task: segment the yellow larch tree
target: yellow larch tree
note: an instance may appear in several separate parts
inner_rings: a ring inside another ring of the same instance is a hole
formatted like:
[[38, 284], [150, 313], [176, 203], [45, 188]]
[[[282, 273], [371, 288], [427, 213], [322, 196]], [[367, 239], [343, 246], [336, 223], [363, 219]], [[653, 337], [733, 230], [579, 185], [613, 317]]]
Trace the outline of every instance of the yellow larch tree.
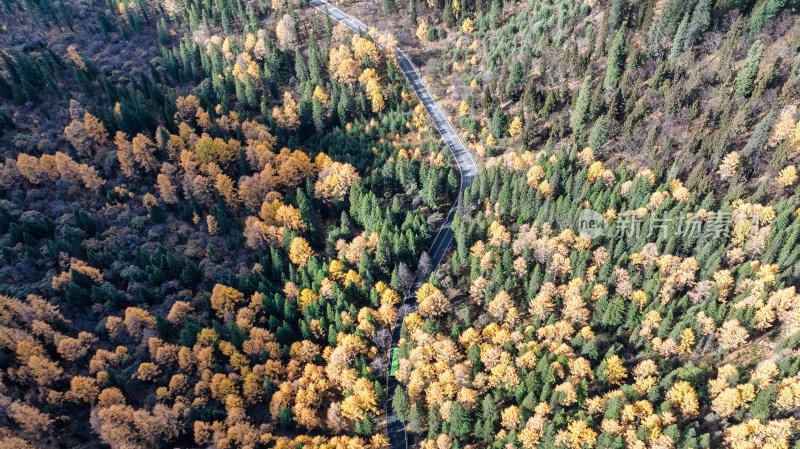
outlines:
[[349, 191], [352, 184], [361, 179], [353, 166], [347, 163], [333, 162], [319, 172], [317, 181], [315, 184], [315, 196], [330, 204], [343, 200]]
[[509, 430], [514, 429], [518, 426], [521, 418], [520, 413], [520, 409], [516, 406], [513, 405], [508, 407], [501, 412], [501, 425], [505, 428]]
[[417, 292], [417, 297], [419, 305], [419, 312], [422, 317], [433, 317], [448, 313], [451, 309], [452, 306], [450, 301], [440, 290], [430, 283], [424, 283]]
[[135, 172], [135, 160], [133, 154], [131, 143], [127, 139], [127, 135], [121, 131], [116, 131], [114, 142], [118, 150], [117, 153], [117, 158], [120, 164], [120, 168], [127, 178], [132, 178]]
[[359, 77], [359, 82], [365, 86], [367, 97], [371, 100], [373, 112], [378, 112], [382, 111], [385, 105], [380, 85], [379, 78], [376, 71], [372, 68], [366, 68]]
[[510, 125], [509, 126], [509, 133], [511, 137], [515, 137], [521, 134], [523, 130], [523, 122], [519, 116], [515, 116]]
[[291, 49], [292, 50], [296, 48], [298, 41], [296, 26], [295, 21], [291, 14], [284, 14], [276, 25], [276, 35], [280, 45], [283, 50]]
[[70, 394], [75, 400], [87, 402], [87, 404], [94, 405], [100, 392], [97, 381], [94, 377], [75, 376], [71, 379], [70, 386]]
[[[322, 88], [318, 85], [316, 85], [312, 97], [318, 99], [323, 106], [328, 107], [330, 106], [330, 101], [328, 96]], [[319, 153], [322, 154], [324, 153]]]
[[587, 174], [587, 178], [589, 182], [594, 182], [600, 178], [605, 169], [604, 164], [600, 161], [594, 161], [589, 167]]
[[463, 117], [466, 116], [469, 110], [469, 107], [466, 101], [462, 100], [459, 106], [459, 116]]
[[105, 183], [93, 167], [78, 163], [65, 153], [56, 151], [55, 155], [44, 154], [39, 158], [22, 153], [19, 154], [16, 161], [18, 172], [32, 184], [40, 184], [46, 182], [54, 182], [62, 180], [74, 185], [81, 183], [88, 189], [95, 192]]
[[681, 412], [685, 416], [690, 417], [697, 414], [699, 407], [696, 391], [688, 381], [676, 381], [667, 392], [665, 399], [675, 407], [679, 407]]
[[680, 344], [678, 350], [680, 353], [685, 354], [691, 353], [693, 347], [695, 343], [695, 335], [693, 330], [689, 326], [682, 331], [680, 339]]
[[562, 433], [560, 439], [558, 434], [556, 440], [557, 445], [563, 440], [570, 449], [580, 449], [586, 447], [594, 447], [598, 435], [597, 432], [590, 428], [584, 420], [575, 420], [569, 424], [566, 431], [566, 435]]
[[297, 265], [301, 268], [305, 266], [308, 262], [309, 257], [313, 256], [313, 252], [307, 241], [301, 237], [295, 237], [295, 239], [291, 242], [289, 250], [289, 257], [291, 262]]
[[[104, 148], [108, 141], [108, 134], [102, 122], [90, 113], [84, 111], [83, 120], [78, 117], [74, 117], [70, 124], [64, 130], [64, 134], [67, 139], [73, 146], [80, 156], [87, 157], [93, 156]], [[72, 106], [73, 99], [71, 102], [71, 110]]]
[[137, 378], [142, 381], [146, 382], [154, 380], [159, 376], [161, 372], [157, 365], [150, 362], [145, 362], [140, 364], [137, 371]]
[[552, 198], [553, 194], [553, 191], [549, 182], [550, 181], [544, 180], [539, 184], [538, 189], [541, 194], [545, 197], [550, 198]]
[[133, 139], [131, 143], [131, 148], [134, 159], [146, 172], [152, 171], [157, 169], [157, 160], [154, 153], [155, 151], [155, 143], [147, 137], [140, 133], [138, 133]]
[[283, 109], [276, 107], [272, 109], [272, 116], [275, 120], [278, 126], [291, 130], [296, 129], [299, 125], [299, 109], [296, 102], [292, 97], [288, 91], [284, 92], [283, 101]]
[[224, 199], [226, 204], [234, 211], [238, 209], [240, 202], [234, 181], [230, 177], [223, 173], [219, 173], [216, 177], [215, 187], [219, 193]]
[[721, 179], [725, 180], [732, 178], [736, 175], [739, 165], [740, 158], [738, 153], [734, 151], [726, 155], [721, 164], [717, 172]]
[[742, 396], [738, 388], [726, 388], [721, 392], [712, 400], [711, 407], [712, 411], [723, 418], [731, 417], [744, 403]]
[[724, 349], [735, 349], [747, 342], [749, 335], [746, 329], [735, 318], [724, 322], [722, 326], [719, 330], [719, 344]]
[[623, 364], [622, 359], [617, 355], [613, 355], [605, 359], [604, 362], [606, 364], [605, 375], [609, 384], [616, 385], [621, 385], [627, 377], [627, 371]]
[[306, 153], [299, 150], [290, 151], [288, 148], [283, 148], [275, 158], [274, 163], [277, 171], [275, 180], [282, 186], [288, 189], [293, 189], [298, 185], [306, 178], [312, 175], [314, 171], [314, 165]]
[[796, 182], [798, 177], [796, 167], [793, 165], [791, 165], [781, 170], [777, 179], [778, 184], [783, 187], [787, 187], [791, 186]]
[[475, 31], [474, 30], [474, 23], [472, 19], [468, 17], [462, 22], [461, 29], [462, 33], [470, 34]]
[[303, 289], [298, 296], [297, 303], [301, 310], [306, 308], [318, 299], [318, 295], [309, 289]]
[[421, 40], [425, 40], [428, 32], [428, 26], [427, 22], [423, 20], [424, 21], [420, 21], [415, 34], [417, 38]]
[[176, 204], [179, 200], [177, 187], [174, 182], [173, 178], [176, 170], [174, 165], [165, 162], [161, 167], [161, 172], [157, 175], [156, 182], [156, 187], [160, 196], [161, 196], [162, 201], [168, 204]]
[[66, 360], [71, 361], [76, 361], [85, 356], [90, 349], [78, 339], [68, 337], [63, 339], [58, 343], [57, 350], [59, 354]]
[[212, 294], [210, 299], [212, 307], [215, 310], [218, 317], [224, 317], [228, 314], [232, 313], [237, 306], [244, 302], [244, 295], [236, 289], [220, 284], [216, 284], [212, 290]]
[[353, 37], [353, 52], [354, 56], [357, 61], [362, 61], [366, 55], [372, 66], [377, 66], [380, 61], [380, 52], [377, 46], [372, 41], [354, 34]]
[[354, 59], [349, 48], [341, 44], [338, 48], [330, 50], [329, 57], [329, 71], [336, 80], [343, 83], [353, 83], [358, 79], [360, 67], [359, 62]]
[[497, 221], [493, 221], [490, 225], [488, 232], [489, 236], [489, 245], [492, 246], [504, 247], [510, 242], [511, 236], [506, 227]]
[[364, 378], [358, 378], [352, 388], [353, 393], [342, 401], [342, 416], [353, 421], [364, 419], [366, 413], [377, 413], [378, 409], [377, 404], [377, 397], [374, 391], [373, 384], [368, 380]]

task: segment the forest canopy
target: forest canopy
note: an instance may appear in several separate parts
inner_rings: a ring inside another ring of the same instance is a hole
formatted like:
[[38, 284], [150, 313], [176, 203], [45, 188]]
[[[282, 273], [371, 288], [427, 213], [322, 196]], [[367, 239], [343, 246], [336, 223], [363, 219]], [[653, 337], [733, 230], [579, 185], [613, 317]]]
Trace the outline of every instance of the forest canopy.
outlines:
[[[343, 1], [332, 4], [373, 28], [358, 34], [302, 0], [62, 0], [51, 2], [1, 1], [4, 31], [0, 36], [0, 425], [0, 448], [388, 448], [387, 421], [400, 420], [412, 444], [427, 449], [489, 448], [784, 449], [800, 447], [800, 284], [800, 114], [797, 109], [800, 77], [800, 15], [793, 0], [610, 0], [606, 1], [512, 0]], [[464, 192], [459, 166], [399, 66], [395, 45], [403, 48], [479, 168]], [[453, 243], [435, 267], [428, 251], [442, 225]], [[398, 382], [391, 399], [386, 380]], [[600, 227], [583, 228], [588, 216]]]

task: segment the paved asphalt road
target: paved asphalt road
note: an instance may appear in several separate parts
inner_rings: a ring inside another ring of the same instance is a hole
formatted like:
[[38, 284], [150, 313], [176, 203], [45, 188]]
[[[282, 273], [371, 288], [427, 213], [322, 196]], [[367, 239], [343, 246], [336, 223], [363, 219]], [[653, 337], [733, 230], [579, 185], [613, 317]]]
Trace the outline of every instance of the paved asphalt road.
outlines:
[[[462, 200], [465, 189], [471, 185], [477, 173], [476, 164], [428, 89], [416, 68], [402, 50], [394, 46], [398, 64], [418, 97], [434, 122], [436, 127], [455, 158], [461, 173], [460, 194], [436, 236], [428, 253], [432, 263], [433, 271], [437, 268], [454, 237], [451, 227], [458, 205]], [[387, 377], [387, 400], [386, 405], [387, 433], [392, 449], [406, 449], [409, 444], [409, 437], [406, 433], [405, 425], [399, 420], [392, 409], [392, 403], [398, 383], [392, 375]], [[367, 26], [323, 0], [310, 0], [310, 4], [356, 32], [368, 32]], [[387, 372], [391, 369], [391, 355], [397, 347], [400, 336], [400, 318], [393, 329]], [[416, 307], [415, 293], [425, 280], [415, 278], [410, 294], [405, 300], [405, 304]]]

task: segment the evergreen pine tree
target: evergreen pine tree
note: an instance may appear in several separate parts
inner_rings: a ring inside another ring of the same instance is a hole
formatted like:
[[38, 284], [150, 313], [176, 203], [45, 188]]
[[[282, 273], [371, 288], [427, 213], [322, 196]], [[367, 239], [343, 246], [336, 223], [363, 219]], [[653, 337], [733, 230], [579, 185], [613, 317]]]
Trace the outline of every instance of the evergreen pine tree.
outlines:
[[517, 58], [512, 66], [509, 74], [509, 78], [508, 82], [506, 86], [506, 96], [510, 99], [515, 101], [519, 100], [520, 88], [521, 83], [523, 76], [523, 69], [522, 64]]
[[395, 391], [394, 396], [392, 402], [392, 409], [397, 416], [400, 421], [404, 423], [408, 422], [409, 418], [410, 408], [410, 403], [408, 395], [403, 387], [398, 385]]
[[591, 76], [587, 74], [582, 84], [573, 111], [571, 121], [571, 126], [574, 134], [579, 135], [586, 125], [589, 117], [589, 111], [591, 100], [591, 95], [592, 91], [591, 86]]
[[439, 434], [442, 423], [442, 419], [439, 413], [437, 408], [431, 406], [428, 410], [428, 439], [435, 439]]
[[419, 406], [415, 404], [411, 406], [411, 408], [408, 417], [408, 432], [415, 434], [422, 434], [425, 429], [423, 421], [422, 413]]
[[482, 418], [483, 424], [481, 427], [480, 432], [477, 436], [487, 443], [493, 441], [497, 431], [496, 427], [499, 420], [498, 417], [498, 412], [493, 398], [491, 394], [488, 394], [483, 397], [481, 408], [482, 408]]
[[492, 133], [497, 139], [501, 138], [506, 136], [507, 130], [507, 116], [498, 105], [495, 109], [492, 119]]
[[711, 0], [699, 0], [692, 13], [691, 21], [689, 22], [684, 43], [683, 49], [686, 50], [694, 46], [697, 40], [708, 27], [710, 23]]
[[773, 123], [775, 119], [775, 111], [770, 111], [757, 125], [744, 148], [743, 153], [747, 161], [748, 160], [760, 154], [768, 140]]
[[673, 39], [672, 47], [669, 54], [668, 59], [670, 62], [674, 62], [684, 51], [687, 38], [690, 14], [686, 11]]
[[749, 96], [753, 89], [753, 84], [758, 73], [758, 69], [763, 53], [764, 47], [760, 39], [752, 44], [748, 52], [748, 55], [744, 63], [737, 73], [734, 83], [735, 95], [745, 97]]
[[327, 111], [325, 107], [319, 98], [314, 97], [312, 101], [312, 119], [317, 133], [321, 134], [325, 131], [327, 118]]
[[606, 142], [608, 130], [608, 117], [604, 115], [597, 119], [589, 135], [588, 144], [593, 150], [597, 150]]
[[500, 24], [500, 17], [502, 13], [502, 4], [500, 0], [492, 0], [488, 18], [489, 25], [491, 29], [497, 29]]
[[469, 418], [463, 407], [459, 402], [455, 401], [451, 406], [450, 413], [450, 424], [449, 435], [457, 437], [466, 437], [470, 432], [470, 427]]
[[603, 86], [607, 89], [612, 89], [617, 87], [620, 78], [624, 70], [626, 56], [626, 27], [624, 24], [616, 34], [608, 54], [607, 63], [606, 75]]

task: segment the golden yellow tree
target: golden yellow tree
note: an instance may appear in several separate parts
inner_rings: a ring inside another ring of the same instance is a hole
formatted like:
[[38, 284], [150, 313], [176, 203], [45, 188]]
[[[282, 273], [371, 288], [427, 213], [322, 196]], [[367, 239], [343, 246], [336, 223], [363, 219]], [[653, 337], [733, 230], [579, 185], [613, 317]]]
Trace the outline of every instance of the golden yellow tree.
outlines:
[[212, 308], [216, 311], [217, 316], [224, 317], [228, 314], [232, 314], [236, 306], [244, 302], [244, 295], [236, 289], [220, 284], [216, 284], [212, 290], [212, 294], [210, 299]]
[[233, 210], [237, 210], [240, 202], [237, 190], [236, 189], [234, 181], [228, 176], [220, 172], [216, 177], [215, 187], [219, 193], [224, 199], [227, 205]]
[[38, 409], [23, 402], [17, 401], [13, 401], [7, 408], [7, 413], [9, 417], [19, 425], [26, 435], [40, 437], [49, 434], [54, 420], [48, 415], [39, 411]]
[[368, 97], [372, 102], [372, 108], [373, 112], [379, 112], [383, 110], [385, 104], [381, 90], [379, 79], [376, 71], [372, 68], [366, 68], [359, 77], [359, 82], [366, 87], [365, 88]]
[[173, 177], [176, 170], [172, 164], [168, 163], [164, 163], [161, 168], [161, 172], [157, 175], [156, 183], [156, 187], [163, 201], [168, 204], [176, 204], [179, 200], [177, 192], [177, 186], [174, 184]]
[[466, 101], [462, 100], [459, 106], [459, 116], [463, 117], [466, 116], [469, 110], [469, 107]]
[[522, 121], [519, 116], [515, 116], [510, 125], [509, 126], [509, 133], [511, 137], [515, 137], [520, 134], [521, 134], [523, 129], [523, 125]]
[[672, 387], [668, 391], [665, 397], [674, 407], [679, 407], [683, 415], [689, 417], [694, 416], [698, 411], [699, 405], [696, 392], [690, 383], [686, 381], [679, 381], [674, 383]]
[[510, 430], [516, 428], [519, 423], [521, 418], [520, 413], [520, 409], [516, 406], [513, 405], [508, 407], [501, 412], [501, 425], [505, 428]]
[[193, 310], [193, 308], [190, 303], [183, 301], [176, 301], [172, 306], [167, 316], [167, 320], [175, 324], [182, 322], [185, 316]]
[[158, 162], [154, 153], [155, 151], [155, 144], [147, 137], [139, 133], [133, 138], [131, 145], [131, 150], [135, 161], [147, 172], [156, 170]]
[[272, 116], [275, 120], [278, 126], [291, 130], [296, 129], [299, 125], [299, 107], [288, 91], [284, 92], [283, 101], [283, 109], [276, 107], [272, 109]]
[[793, 164], [787, 167], [780, 171], [777, 181], [782, 187], [787, 187], [792, 185], [796, 182], [798, 177], [796, 168]]
[[419, 306], [419, 312], [422, 317], [433, 317], [449, 313], [452, 307], [450, 300], [437, 288], [433, 285], [429, 283], [424, 283], [417, 292], [417, 298]]
[[160, 374], [160, 370], [157, 365], [150, 362], [145, 362], [140, 364], [137, 371], [137, 378], [145, 382], [155, 380]]
[[276, 35], [280, 45], [283, 50], [292, 49], [296, 48], [298, 41], [296, 26], [295, 21], [291, 14], [284, 14], [276, 25]]
[[352, 388], [353, 392], [350, 396], [346, 397], [342, 403], [342, 415], [346, 418], [354, 421], [363, 419], [368, 412], [377, 413], [377, 397], [374, 391], [373, 384], [368, 380], [364, 378], [358, 378]]
[[570, 423], [565, 431], [561, 431], [556, 437], [556, 444], [562, 444], [571, 449], [580, 449], [586, 447], [594, 447], [598, 435], [597, 432], [590, 428], [584, 420], [575, 420]]
[[474, 30], [474, 23], [472, 19], [468, 17], [462, 22], [461, 29], [462, 33], [470, 34], [475, 31]]
[[722, 326], [719, 330], [719, 344], [724, 349], [734, 349], [746, 343], [749, 335], [746, 329], [735, 318], [724, 322]]
[[735, 176], [739, 166], [739, 162], [740, 158], [737, 152], [733, 151], [725, 156], [717, 172], [721, 179], [725, 180], [731, 178]]
[[344, 83], [352, 83], [356, 81], [359, 75], [360, 65], [353, 57], [348, 47], [344, 45], [340, 45], [337, 49], [331, 49], [329, 56], [329, 71], [337, 81]]
[[93, 406], [96, 401], [100, 391], [95, 378], [80, 376], [76, 376], [71, 379], [70, 385], [71, 383], [70, 393], [75, 400], [83, 401]]
[[587, 172], [587, 177], [588, 181], [593, 183], [601, 176], [605, 169], [604, 164], [600, 161], [594, 161], [590, 166]]
[[693, 347], [695, 343], [695, 336], [694, 332], [691, 328], [687, 327], [682, 331], [680, 345], [678, 349], [679, 353], [691, 353]]
[[277, 172], [276, 180], [283, 186], [290, 189], [294, 188], [307, 177], [311, 176], [314, 170], [314, 166], [307, 154], [299, 150], [291, 151], [287, 148], [283, 148], [275, 158], [274, 162]]
[[423, 20], [424, 21], [420, 21], [415, 34], [419, 40], [425, 40], [428, 32], [428, 24]]
[[313, 255], [313, 252], [307, 241], [301, 237], [295, 237], [295, 239], [290, 243], [289, 254], [290, 261], [300, 267], [304, 267], [308, 262], [309, 257]]
[[118, 150], [117, 153], [117, 158], [119, 162], [120, 168], [127, 178], [132, 178], [135, 172], [135, 159], [133, 153], [131, 144], [127, 139], [127, 135], [121, 131], [116, 131], [114, 142]]
[[82, 121], [77, 118], [73, 118], [72, 122], [65, 128], [64, 132], [65, 136], [81, 156], [91, 157], [103, 149], [108, 142], [108, 134], [102, 122], [90, 113], [84, 112]]
[[329, 204], [343, 200], [349, 191], [352, 184], [361, 179], [353, 166], [347, 163], [333, 162], [319, 172], [317, 181], [315, 184], [315, 196]]
[[57, 351], [66, 360], [71, 361], [75, 361], [83, 357], [87, 354], [89, 348], [79, 340], [74, 338], [63, 338], [58, 344]]
[[361, 61], [366, 56], [370, 61], [372, 66], [377, 66], [380, 61], [380, 54], [379, 50], [375, 44], [367, 39], [354, 34], [353, 39], [353, 52], [356, 60]]
[[627, 371], [623, 364], [622, 359], [617, 355], [613, 355], [604, 360], [606, 367], [604, 372], [608, 383], [614, 385], [621, 385], [627, 377]]
[[312, 97], [318, 99], [322, 105], [326, 107], [330, 107], [330, 101], [328, 96], [321, 87], [318, 85], [316, 85]]

